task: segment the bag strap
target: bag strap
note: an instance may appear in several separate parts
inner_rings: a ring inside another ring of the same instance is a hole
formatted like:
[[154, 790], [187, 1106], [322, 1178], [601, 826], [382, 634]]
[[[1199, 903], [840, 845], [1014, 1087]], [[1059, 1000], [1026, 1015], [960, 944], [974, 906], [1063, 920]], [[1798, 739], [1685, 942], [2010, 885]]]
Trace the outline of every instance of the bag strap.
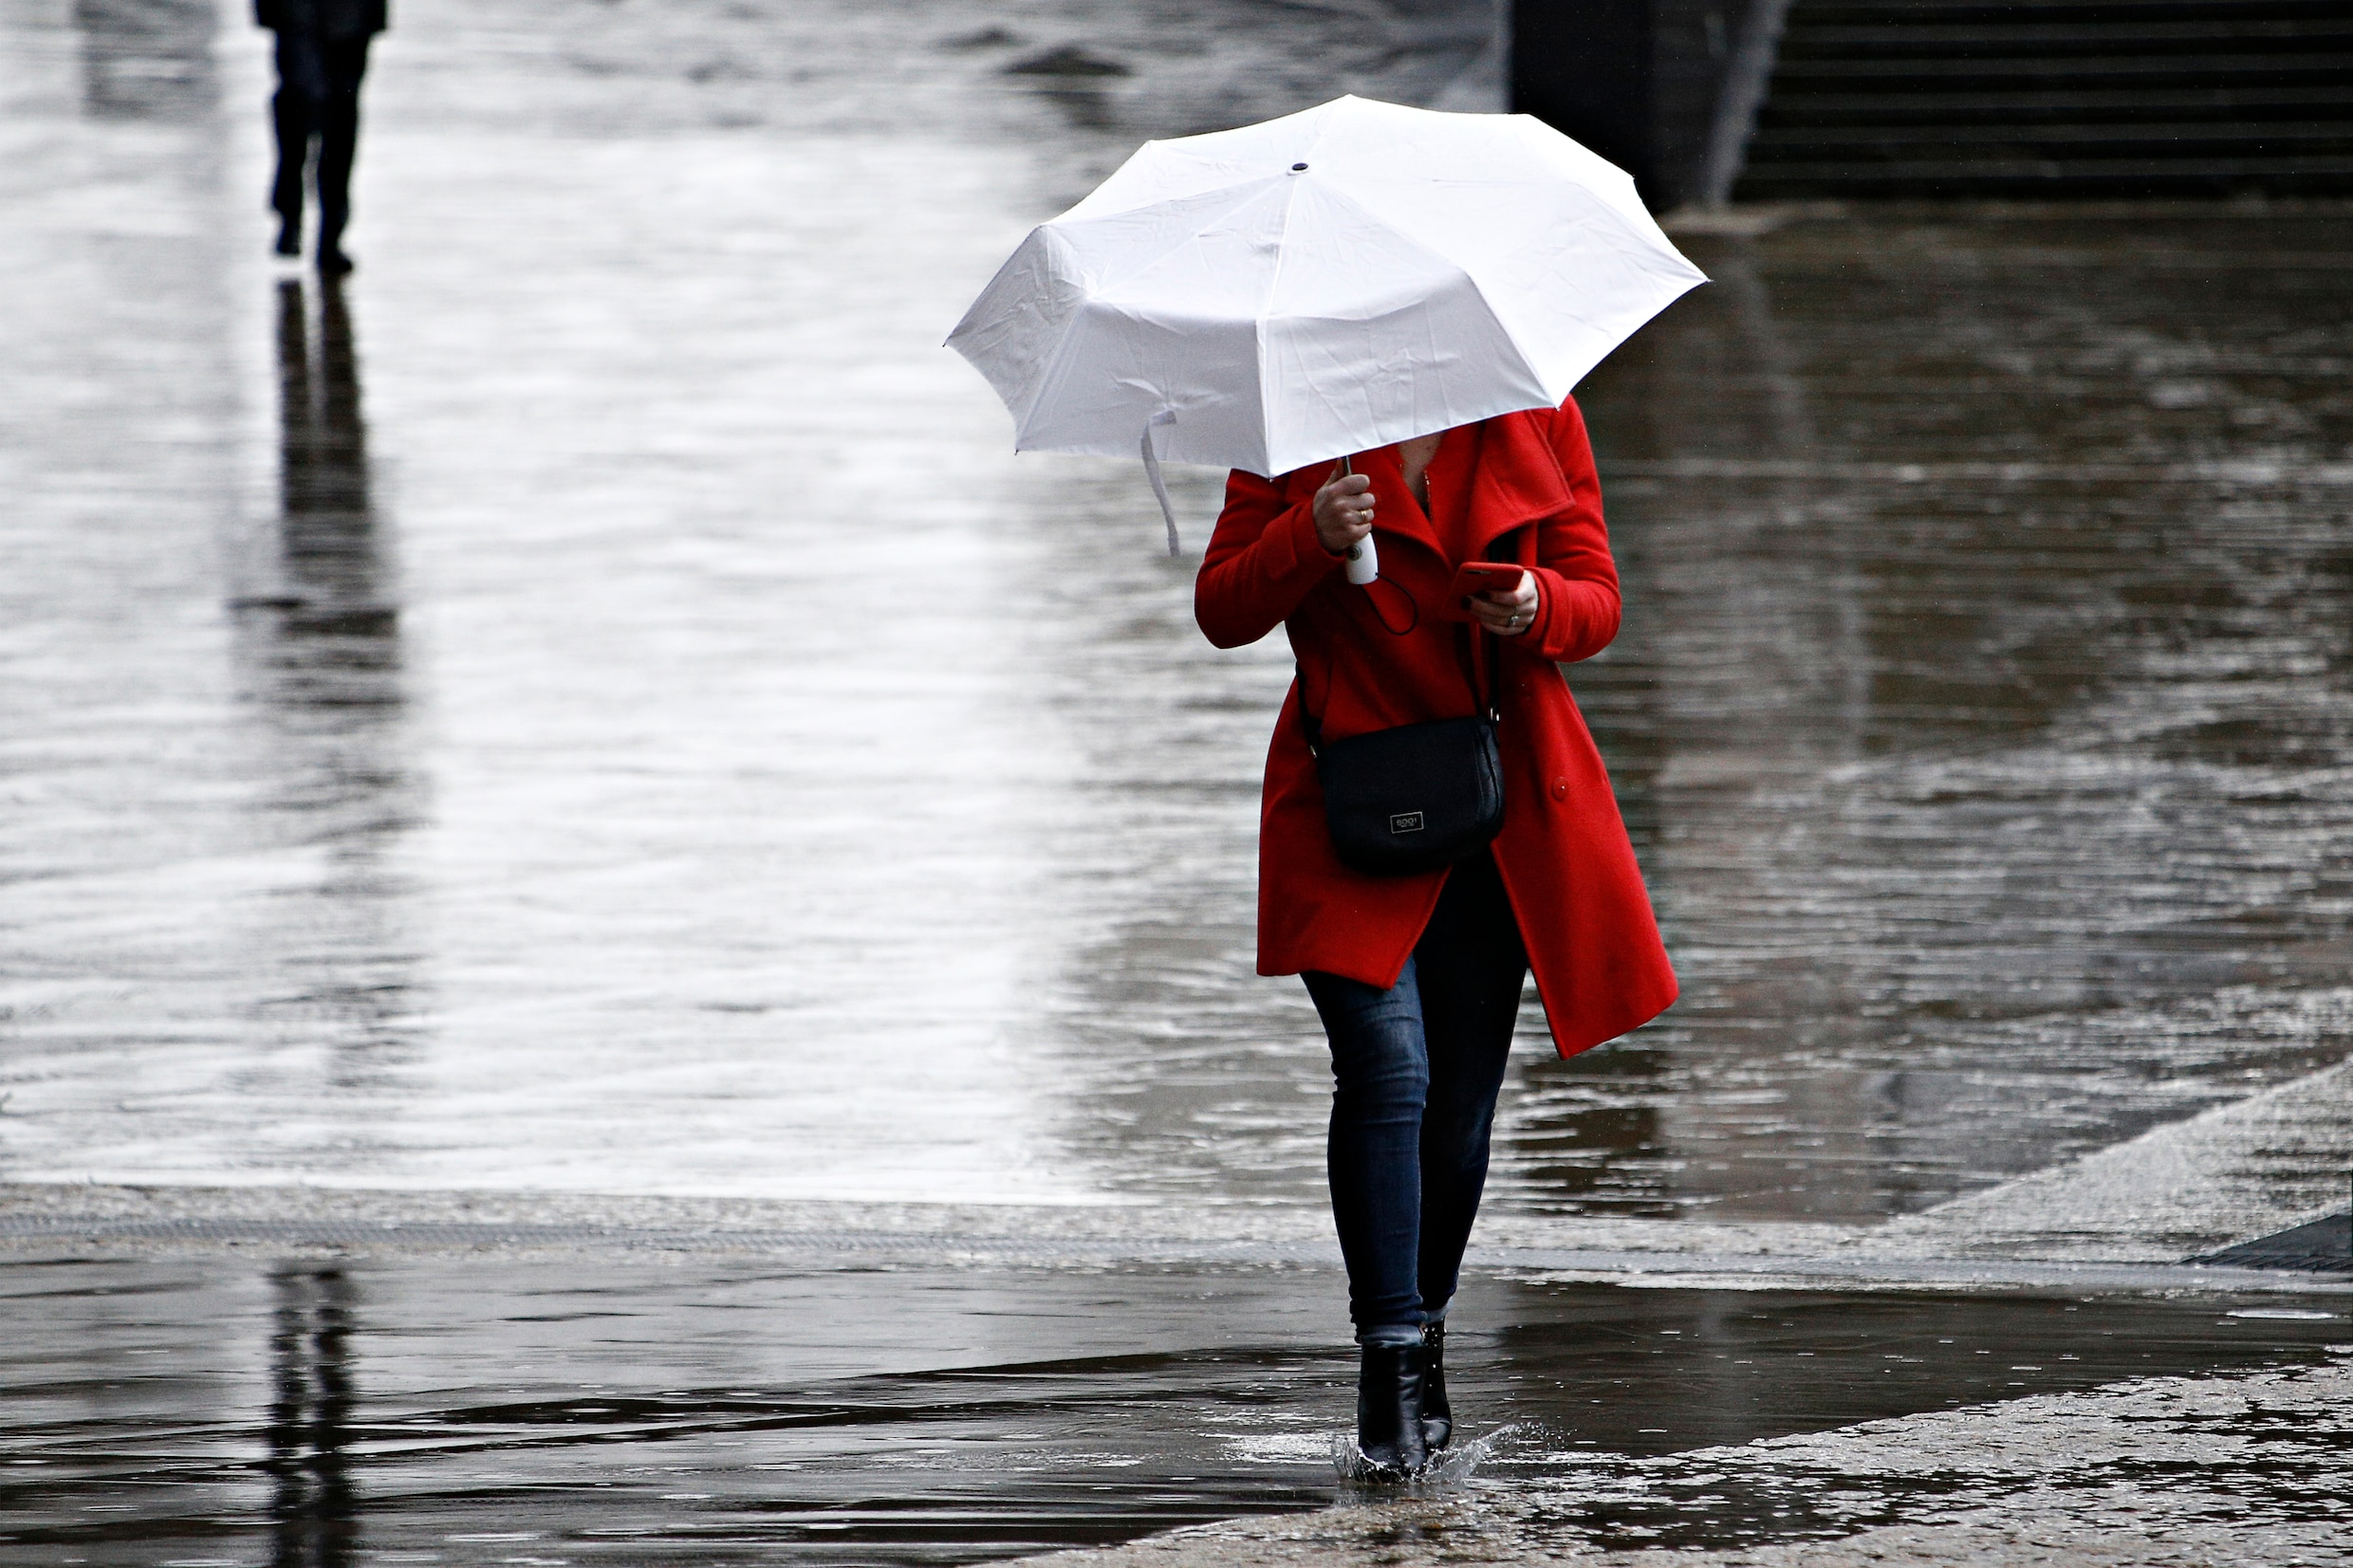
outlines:
[[[1482, 628], [1475, 635], [1472, 647], [1472, 681], [1474, 698], [1481, 695], [1480, 688], [1484, 684], [1486, 692], [1478, 709], [1493, 723], [1500, 724], [1499, 682], [1493, 679], [1492, 660], [1501, 657], [1500, 640]], [[1323, 745], [1321, 726], [1307, 701], [1304, 666], [1295, 658], [1294, 672], [1306, 738], [1311, 757], [1320, 759]], [[1480, 652], [1484, 649], [1489, 655], [1489, 679], [1482, 683]], [[1480, 636], [1488, 639], [1484, 644], [1476, 639]]]
[[1297, 689], [1306, 739], [1311, 757], [1320, 761], [1322, 747], [1322, 735], [1320, 724], [1307, 701], [1304, 667], [1295, 657], [1294, 665], [1295, 684]]
[[[1473, 621], [1471, 658], [1474, 697], [1478, 697], [1483, 684], [1486, 692], [1481, 707], [1492, 723], [1500, 723], [1500, 675], [1498, 666], [1503, 652], [1501, 640]], [[1486, 678], [1480, 679], [1483, 665]]]

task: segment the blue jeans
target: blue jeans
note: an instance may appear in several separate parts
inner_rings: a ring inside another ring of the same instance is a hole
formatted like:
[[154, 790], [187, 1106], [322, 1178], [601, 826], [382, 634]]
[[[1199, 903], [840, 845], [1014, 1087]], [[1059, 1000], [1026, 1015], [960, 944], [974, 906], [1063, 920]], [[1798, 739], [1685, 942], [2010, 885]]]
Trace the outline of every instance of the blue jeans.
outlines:
[[1395, 986], [1385, 990], [1321, 971], [1303, 976], [1330, 1041], [1335, 1081], [1327, 1156], [1335, 1220], [1349, 1281], [1350, 1312], [1360, 1344], [1395, 1344], [1416, 1340], [1425, 1320], [1441, 1318], [1452, 1297], [1487, 1174], [1491, 1124], [1527, 968], [1525, 947], [1491, 855], [1484, 852], [1454, 867], [1430, 922]]

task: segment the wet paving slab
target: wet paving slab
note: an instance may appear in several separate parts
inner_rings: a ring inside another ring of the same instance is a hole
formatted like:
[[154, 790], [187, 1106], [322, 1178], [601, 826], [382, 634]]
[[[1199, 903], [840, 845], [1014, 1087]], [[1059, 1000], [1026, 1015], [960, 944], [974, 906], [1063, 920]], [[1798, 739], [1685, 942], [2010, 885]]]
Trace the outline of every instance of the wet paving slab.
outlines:
[[[811, 1271], [757, 1263], [647, 1266], [601, 1259], [328, 1257], [98, 1258], [53, 1252], [8, 1269], [0, 1561], [37, 1563], [968, 1562], [1121, 1540], [1189, 1523], [1372, 1499], [1340, 1480], [1331, 1452], [1349, 1401], [1353, 1362], [1325, 1328], [1344, 1289], [1332, 1269], [1162, 1266], [988, 1270], [916, 1265]], [[2186, 1371], [2222, 1390], [2252, 1377], [2322, 1375], [2353, 1355], [2345, 1299], [1644, 1289], [1523, 1276], [1483, 1279], [1466, 1291], [1449, 1359], [1470, 1454], [1417, 1500], [1443, 1508], [1498, 1487], [1544, 1499], [1538, 1533], [1555, 1548], [1717, 1547], [1842, 1537], [1982, 1500], [1967, 1424], [1910, 1447], [1885, 1476], [1805, 1447], [1875, 1420], [1978, 1417], [1999, 1402], [2060, 1401], [2120, 1385], [2153, 1388]], [[2305, 1423], [2276, 1456], [2269, 1517], [2304, 1508], [2301, 1475], [2328, 1473], [2332, 1426]]]

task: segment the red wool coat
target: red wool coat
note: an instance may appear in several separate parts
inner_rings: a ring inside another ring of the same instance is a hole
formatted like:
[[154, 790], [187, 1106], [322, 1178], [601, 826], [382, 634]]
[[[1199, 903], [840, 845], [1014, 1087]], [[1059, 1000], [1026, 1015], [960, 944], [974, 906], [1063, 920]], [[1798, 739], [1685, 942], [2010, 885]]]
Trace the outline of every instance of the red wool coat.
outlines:
[[[1566, 1057], [1651, 1020], [1677, 998], [1677, 985], [1601, 758], [1557, 665], [1598, 654], [1619, 630], [1620, 596], [1584, 420], [1572, 400], [1557, 410], [1510, 415], [1447, 432], [1426, 473], [1435, 524], [1408, 491], [1395, 447], [1356, 455], [1353, 467], [1372, 479], [1380, 578], [1399, 590], [1352, 586], [1315, 535], [1311, 498], [1335, 470], [1324, 463], [1269, 481], [1236, 470], [1196, 581], [1196, 620], [1215, 646], [1241, 647], [1284, 625], [1327, 740], [1476, 710], [1469, 656], [1479, 641], [1497, 651], [1506, 815], [1494, 850], [1558, 1050]], [[1436, 906], [1446, 873], [1374, 877], [1349, 870], [1333, 854], [1295, 682], [1278, 718], [1268, 759], [1262, 809], [1257, 969], [1267, 975], [1325, 970], [1384, 988], [1395, 984]], [[1458, 541], [1463, 558], [1514, 562], [1534, 569], [1541, 601], [1533, 624], [1517, 638], [1471, 638], [1460, 621], [1441, 618], [1454, 566], [1442, 541]]]

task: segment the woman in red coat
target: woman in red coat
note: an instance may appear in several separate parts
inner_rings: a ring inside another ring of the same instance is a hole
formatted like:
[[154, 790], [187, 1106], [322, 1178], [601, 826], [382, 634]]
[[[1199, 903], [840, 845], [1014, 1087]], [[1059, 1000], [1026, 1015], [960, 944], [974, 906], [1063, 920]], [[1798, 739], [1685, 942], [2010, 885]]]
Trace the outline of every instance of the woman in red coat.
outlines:
[[[1564, 1057], [1626, 1032], [1665, 1009], [1677, 990], [1602, 761], [1557, 666], [1600, 653], [1620, 626], [1620, 597], [1584, 421], [1574, 406], [1505, 415], [1354, 456], [1349, 474], [1321, 465], [1269, 480], [1237, 470], [1196, 582], [1196, 620], [1215, 646], [1240, 647], [1284, 626], [1300, 667], [1270, 742], [1262, 808], [1258, 972], [1303, 975], [1330, 1040], [1336, 1081], [1327, 1160], [1361, 1361], [1358, 1443], [1377, 1473], [1413, 1474], [1452, 1434], [1442, 1370], [1443, 1324], [1486, 1176], [1490, 1128], [1525, 977], [1532, 970], [1555, 1044]], [[1447, 868], [1406, 876], [1369, 876], [1343, 865], [1332, 845], [1302, 700], [1325, 744], [1379, 729], [1478, 712], [1489, 696], [1497, 710], [1506, 808], [1493, 844]], [[1470, 600], [1474, 625], [1446, 615], [1456, 566], [1476, 560], [1526, 567], [1514, 590]], [[1342, 571], [1344, 551], [1377, 527], [1380, 581], [1359, 588]]]

